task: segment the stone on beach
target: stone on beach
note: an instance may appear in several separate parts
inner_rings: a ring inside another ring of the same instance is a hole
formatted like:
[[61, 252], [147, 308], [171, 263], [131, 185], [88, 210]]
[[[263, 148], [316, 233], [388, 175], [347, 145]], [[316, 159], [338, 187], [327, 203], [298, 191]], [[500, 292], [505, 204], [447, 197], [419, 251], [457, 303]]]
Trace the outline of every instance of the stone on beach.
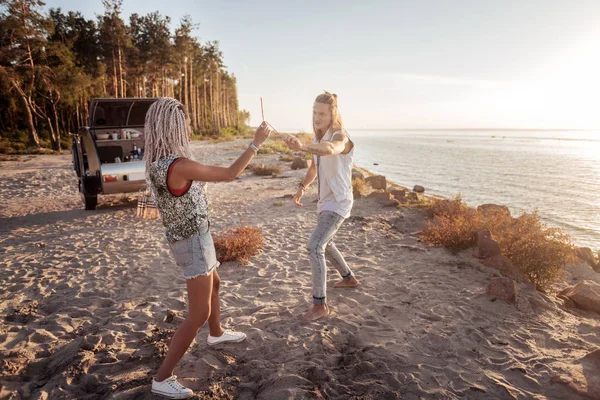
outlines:
[[485, 217], [489, 217], [495, 215], [505, 215], [509, 216], [511, 215], [510, 211], [507, 206], [503, 205], [489, 204], [483, 204], [477, 207], [477, 211]]
[[365, 177], [363, 173], [355, 168], [353, 168], [352, 171], [352, 180], [359, 179], [365, 179]]
[[486, 228], [482, 228], [476, 232], [477, 236], [478, 257], [483, 259], [500, 255], [501, 253], [500, 247], [497, 242], [492, 239], [490, 231]]
[[419, 185], [415, 185], [413, 188], [413, 191], [410, 193], [414, 196], [416, 196], [416, 200], [419, 201], [423, 201], [424, 199], [424, 195], [425, 189], [423, 186]]
[[384, 207], [396, 207], [400, 205], [400, 203], [398, 200], [394, 199], [377, 199], [378, 203], [380, 204]]
[[367, 195], [367, 198], [381, 199], [384, 200], [390, 200], [393, 198], [392, 197], [391, 193], [381, 190], [377, 190], [379, 191], [374, 191]]
[[518, 281], [525, 281], [525, 278], [518, 268], [504, 256], [500, 254], [485, 259], [481, 261], [487, 267], [495, 269], [499, 271], [504, 275]]
[[596, 313], [600, 314], [600, 284], [589, 280], [584, 280], [575, 286], [566, 289], [559, 293], [559, 297], [563, 296], [573, 301], [578, 308], [583, 310], [596, 312]]
[[385, 190], [387, 187], [387, 181], [385, 176], [379, 175], [375, 175], [377, 176], [372, 176], [368, 177], [365, 179], [366, 183], [370, 185], [373, 189], [378, 190]]
[[579, 247], [577, 248], [576, 249], [576, 256], [583, 261], [593, 268], [596, 267], [597, 262], [592, 251], [589, 247]]
[[597, 373], [600, 371], [600, 349], [596, 349], [586, 355], [573, 364], [563, 364], [562, 368], [564, 372], [552, 376], [551, 382], [564, 384], [576, 393], [590, 399], [600, 399], [600, 374]]
[[513, 279], [506, 277], [493, 277], [489, 282], [485, 292], [489, 296], [501, 299], [509, 303], [516, 303], [518, 295], [518, 290], [517, 283]]
[[406, 199], [406, 190], [393, 188], [393, 189], [390, 190], [390, 192], [395, 199], [399, 201], [402, 201]]
[[301, 157], [295, 157], [291, 165], [291, 169], [293, 170], [304, 169], [308, 168], [310, 165], [309, 160], [307, 160]]

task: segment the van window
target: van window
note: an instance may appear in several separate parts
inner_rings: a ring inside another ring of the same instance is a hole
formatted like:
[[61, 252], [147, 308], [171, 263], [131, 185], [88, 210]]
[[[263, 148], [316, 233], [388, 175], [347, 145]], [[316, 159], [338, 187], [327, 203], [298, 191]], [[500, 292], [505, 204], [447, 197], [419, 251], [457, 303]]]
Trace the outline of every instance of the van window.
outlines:
[[94, 119], [94, 126], [99, 127], [116, 127], [125, 126], [127, 123], [127, 118], [131, 104], [131, 101], [125, 101], [121, 102], [99, 102], [95, 108]]
[[145, 117], [149, 107], [153, 104], [154, 100], [150, 101], [136, 101], [133, 106], [130, 113], [129, 117], [128, 126], [144, 126], [145, 122]]

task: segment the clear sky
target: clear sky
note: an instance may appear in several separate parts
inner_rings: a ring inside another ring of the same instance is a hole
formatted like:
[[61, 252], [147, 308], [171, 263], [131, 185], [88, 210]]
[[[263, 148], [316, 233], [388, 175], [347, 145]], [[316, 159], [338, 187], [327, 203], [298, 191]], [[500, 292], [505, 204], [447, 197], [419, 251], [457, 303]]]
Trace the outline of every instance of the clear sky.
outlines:
[[[253, 125], [260, 122], [260, 96], [264, 101], [266, 119], [279, 129], [310, 129], [313, 99], [324, 89], [337, 93], [345, 125], [350, 128], [545, 128], [600, 128], [600, 0], [320, 0], [288, 1], [124, 0], [124, 20], [132, 13], [144, 14], [155, 11], [171, 17], [173, 30], [185, 13], [200, 25], [196, 33], [201, 41], [219, 40], [228, 70], [237, 76], [240, 107], [251, 111]], [[104, 11], [100, 0], [50, 0], [46, 7], [80, 11], [89, 18]]]

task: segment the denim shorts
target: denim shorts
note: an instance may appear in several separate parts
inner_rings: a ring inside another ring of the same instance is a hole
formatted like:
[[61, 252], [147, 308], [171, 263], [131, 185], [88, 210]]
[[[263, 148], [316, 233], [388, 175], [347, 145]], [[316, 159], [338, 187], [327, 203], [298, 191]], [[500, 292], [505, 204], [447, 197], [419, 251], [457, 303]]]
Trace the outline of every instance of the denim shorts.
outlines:
[[190, 279], [208, 275], [221, 264], [217, 260], [213, 239], [210, 233], [210, 223], [206, 221], [201, 224], [198, 232], [191, 237], [183, 240], [169, 243], [172, 252], [177, 264], [183, 270], [185, 279]]

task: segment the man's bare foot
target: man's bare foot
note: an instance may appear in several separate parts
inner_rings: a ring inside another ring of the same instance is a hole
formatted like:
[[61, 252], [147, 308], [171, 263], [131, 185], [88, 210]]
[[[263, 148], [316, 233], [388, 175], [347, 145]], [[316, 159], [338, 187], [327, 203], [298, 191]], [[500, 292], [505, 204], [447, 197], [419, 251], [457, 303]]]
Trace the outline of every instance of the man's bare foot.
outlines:
[[332, 286], [335, 288], [354, 288], [358, 286], [359, 282], [355, 277], [351, 277], [350, 279], [338, 281]]
[[313, 305], [313, 307], [303, 315], [302, 319], [307, 322], [314, 321], [327, 316], [330, 314], [330, 310], [328, 306], [325, 304], [323, 305]]

